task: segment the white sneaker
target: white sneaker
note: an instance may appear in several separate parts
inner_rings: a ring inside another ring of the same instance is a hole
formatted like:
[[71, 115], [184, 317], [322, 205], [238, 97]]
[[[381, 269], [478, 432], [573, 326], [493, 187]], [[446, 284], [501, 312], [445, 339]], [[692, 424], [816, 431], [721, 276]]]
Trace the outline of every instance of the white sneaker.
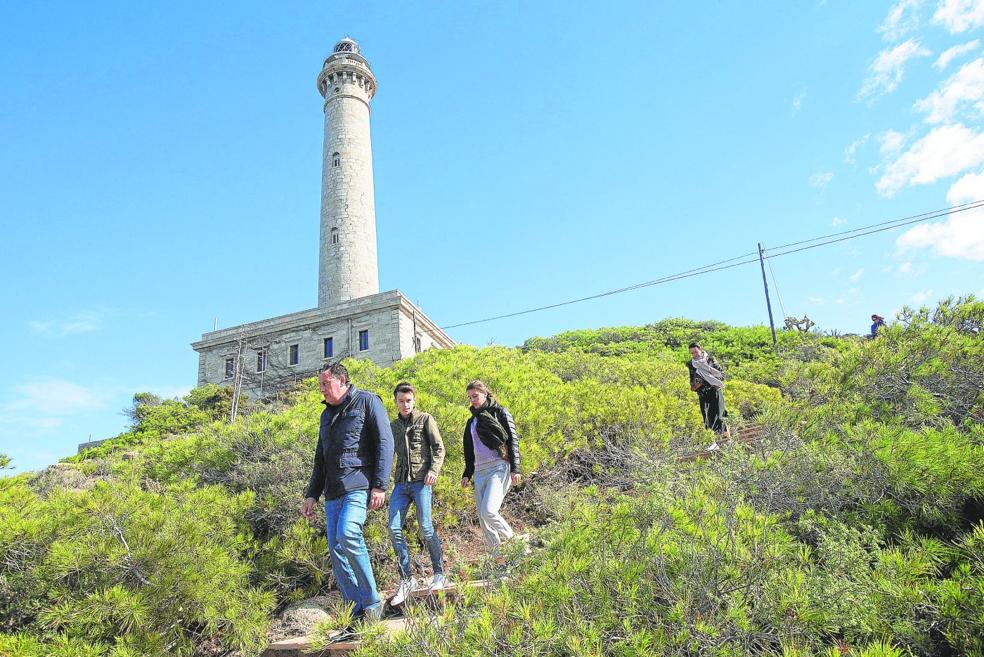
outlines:
[[390, 600], [390, 605], [394, 607], [398, 606], [404, 603], [406, 599], [415, 588], [415, 580], [412, 578], [405, 578], [407, 579], [402, 579], [395, 594]]
[[705, 451], [710, 452], [716, 451], [720, 449], [720, 445], [716, 442], [711, 443], [708, 447], [707, 447]]
[[444, 574], [439, 573], [434, 575], [432, 579], [432, 582], [429, 588], [430, 591], [436, 591], [444, 589], [450, 587], [450, 582]]

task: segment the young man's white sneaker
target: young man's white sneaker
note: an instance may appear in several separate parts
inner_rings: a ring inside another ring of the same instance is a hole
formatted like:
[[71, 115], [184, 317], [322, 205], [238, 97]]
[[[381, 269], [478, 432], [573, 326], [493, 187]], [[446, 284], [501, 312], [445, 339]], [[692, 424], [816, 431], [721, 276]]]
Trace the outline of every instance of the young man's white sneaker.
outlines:
[[404, 603], [406, 599], [415, 588], [415, 581], [412, 577], [401, 580], [401, 581], [396, 592], [390, 601], [390, 605], [394, 607], [398, 606]]
[[438, 573], [433, 576], [431, 584], [429, 588], [430, 591], [435, 591], [442, 590], [449, 587], [450, 583], [445, 575], [441, 573]]

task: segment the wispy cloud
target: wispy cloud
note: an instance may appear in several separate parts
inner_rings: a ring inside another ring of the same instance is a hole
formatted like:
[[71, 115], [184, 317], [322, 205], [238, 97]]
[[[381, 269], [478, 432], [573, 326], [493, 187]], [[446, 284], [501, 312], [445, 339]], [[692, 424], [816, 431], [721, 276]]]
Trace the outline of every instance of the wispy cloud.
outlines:
[[106, 312], [102, 310], [86, 310], [78, 313], [64, 320], [33, 320], [28, 322], [29, 329], [35, 334], [47, 337], [63, 337], [97, 331], [102, 328]]
[[796, 95], [793, 99], [791, 103], [792, 111], [792, 116], [798, 114], [802, 107], [802, 103], [806, 96], [806, 92], [802, 91]]
[[933, 291], [930, 289], [917, 291], [912, 297], [912, 302], [916, 304], [921, 305], [932, 298]]
[[879, 150], [882, 155], [886, 155], [896, 153], [905, 145], [906, 137], [902, 133], [892, 130], [887, 130], [879, 136]]
[[890, 197], [907, 185], [928, 184], [942, 178], [955, 175], [984, 162], [984, 134], [973, 131], [960, 123], [938, 127], [933, 130], [887, 166], [885, 172], [876, 183], [876, 190], [883, 196]]
[[[897, 246], [903, 251], [921, 248], [932, 248], [937, 255], [953, 257], [984, 263], [984, 211], [976, 209], [950, 215], [944, 222], [917, 225], [907, 231], [896, 240]], [[952, 185], [947, 195], [948, 202], [955, 205], [984, 198], [984, 171], [978, 173], [965, 175]]]
[[853, 282], [860, 280], [864, 273], [864, 268], [860, 268], [849, 276], [849, 280]]
[[834, 172], [816, 172], [809, 177], [808, 184], [812, 187], [822, 189], [826, 187], [830, 183], [834, 176]]
[[13, 400], [4, 405], [2, 411], [8, 414], [13, 412], [22, 413], [27, 412], [46, 417], [63, 417], [89, 411], [105, 409], [113, 396], [113, 392], [102, 388], [85, 386], [63, 379], [52, 378], [35, 381], [15, 387]]
[[881, 96], [892, 92], [901, 84], [907, 62], [913, 58], [929, 56], [932, 52], [920, 45], [915, 39], [910, 39], [894, 47], [886, 49], [879, 53], [868, 69], [868, 75], [857, 95], [858, 100], [868, 99], [872, 101]]
[[951, 47], [943, 52], [933, 64], [934, 67], [941, 71], [945, 69], [954, 59], [977, 49], [980, 45], [980, 41], [976, 39], [975, 40], [959, 45]]
[[887, 41], [896, 41], [919, 27], [919, 20], [918, 11], [924, 0], [899, 0], [891, 8], [888, 14], [877, 30]]
[[856, 163], [856, 159], [857, 151], [869, 141], [870, 133], [864, 135], [853, 142], [845, 149], [844, 156], [844, 161], [846, 164], [853, 165]]
[[843, 225], [847, 223], [847, 221], [839, 217], [834, 216], [832, 220], [831, 225], [836, 227], [837, 226]]
[[941, 25], [951, 33], [961, 33], [984, 25], [984, 0], [941, 0], [931, 21]]
[[926, 122], [931, 123], [940, 123], [952, 121], [963, 106], [970, 103], [979, 102], [984, 96], [984, 58], [978, 58], [966, 64], [944, 82], [928, 96], [916, 102], [913, 107], [918, 111], [927, 113]]

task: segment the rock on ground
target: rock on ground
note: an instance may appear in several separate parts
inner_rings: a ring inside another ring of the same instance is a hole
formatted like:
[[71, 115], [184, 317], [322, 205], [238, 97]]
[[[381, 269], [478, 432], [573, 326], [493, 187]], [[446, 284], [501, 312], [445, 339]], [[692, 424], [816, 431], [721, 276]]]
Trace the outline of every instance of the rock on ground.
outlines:
[[342, 601], [338, 593], [333, 591], [329, 595], [310, 598], [290, 605], [272, 621], [268, 639], [271, 643], [285, 639], [310, 634], [319, 622], [329, 619], [332, 614], [331, 610], [340, 606]]

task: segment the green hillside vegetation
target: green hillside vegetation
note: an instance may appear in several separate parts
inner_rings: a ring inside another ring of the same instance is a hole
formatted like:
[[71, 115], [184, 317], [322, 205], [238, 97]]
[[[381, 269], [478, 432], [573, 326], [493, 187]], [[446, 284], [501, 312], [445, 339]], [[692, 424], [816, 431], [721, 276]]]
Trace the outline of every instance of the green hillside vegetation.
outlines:
[[[496, 347], [429, 351], [383, 370], [365, 361], [347, 361], [355, 385], [378, 392], [393, 415], [392, 387], [403, 379], [418, 387], [418, 407], [436, 415], [450, 452], [435, 491], [435, 521], [459, 577], [471, 571], [462, 565], [476, 522], [471, 493], [457, 486], [462, 466], [461, 430], [468, 416], [463, 389], [470, 378], [485, 379], [518, 421], [527, 481], [507, 498], [506, 511], [535, 534], [531, 555], [512, 544], [510, 579], [488, 592], [473, 591], [439, 611], [414, 607], [407, 636], [370, 639], [361, 655], [812, 655], [984, 655], [984, 303], [972, 297], [942, 301], [936, 309], [907, 310], [875, 340], [781, 331], [779, 356], [773, 352], [768, 329], [679, 320], [530, 339], [519, 349]], [[259, 654], [271, 619], [286, 604], [318, 594], [332, 585], [323, 525], [311, 527], [298, 513], [317, 437], [320, 396], [313, 378], [274, 402], [255, 405], [229, 425], [229, 391], [206, 385], [178, 401], [135, 395], [129, 432], [45, 471], [0, 478], [0, 655], [39, 657]], [[683, 463], [676, 458], [710, 444], [687, 381], [687, 343], [696, 338], [727, 367], [731, 423], [739, 429], [752, 421], [765, 429], [759, 443], [725, 449], [719, 458]], [[370, 553], [382, 588], [397, 577], [382, 512], [366, 524]]]

